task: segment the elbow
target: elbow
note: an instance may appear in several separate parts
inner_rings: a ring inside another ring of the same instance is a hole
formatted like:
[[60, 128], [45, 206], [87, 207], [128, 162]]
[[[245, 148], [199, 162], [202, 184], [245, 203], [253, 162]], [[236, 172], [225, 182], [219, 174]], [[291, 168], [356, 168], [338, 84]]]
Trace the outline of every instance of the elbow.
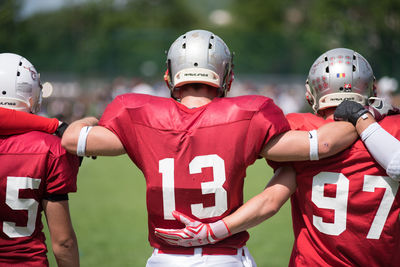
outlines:
[[269, 217], [271, 217], [278, 213], [280, 209], [280, 206], [276, 205], [272, 207], [270, 211]]
[[320, 158], [323, 158], [328, 156], [332, 154], [333, 153], [333, 149], [331, 144], [328, 142], [321, 142], [321, 143], [318, 148], [318, 153]]
[[270, 203], [263, 206], [265, 207], [259, 210], [259, 214], [258, 217], [260, 222], [263, 221], [264, 221], [278, 213], [281, 207], [280, 205], [274, 203]]
[[333, 145], [332, 140], [326, 139], [321, 139], [323, 140], [319, 140], [318, 149], [318, 155], [320, 159], [323, 158], [325, 158], [333, 155], [339, 152], [339, 150]]
[[56, 257], [60, 255], [65, 255], [67, 251], [73, 251], [77, 250], [77, 240], [75, 236], [69, 236], [52, 243], [53, 252]]

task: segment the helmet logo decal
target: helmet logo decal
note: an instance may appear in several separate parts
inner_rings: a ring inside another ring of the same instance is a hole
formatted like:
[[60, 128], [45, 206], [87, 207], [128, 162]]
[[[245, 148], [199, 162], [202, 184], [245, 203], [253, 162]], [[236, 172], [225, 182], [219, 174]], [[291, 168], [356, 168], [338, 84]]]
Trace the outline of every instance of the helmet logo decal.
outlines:
[[[344, 89], [350, 89], [352, 88], [352, 85], [350, 84], [344, 84]], [[351, 91], [352, 90], [350, 90], [350, 91]]]
[[0, 104], [0, 106], [16, 106], [16, 103], [15, 102], [1, 101]]
[[31, 74], [32, 79], [35, 80], [37, 79], [37, 75], [36, 71], [31, 69], [31, 67], [27, 67], [23, 66], [24, 68], [28, 70]]
[[337, 78], [345, 78], [345, 73], [337, 73]]
[[184, 73], [184, 76], [194, 77], [198, 76], [203, 77], [208, 77], [210, 76], [206, 73]]

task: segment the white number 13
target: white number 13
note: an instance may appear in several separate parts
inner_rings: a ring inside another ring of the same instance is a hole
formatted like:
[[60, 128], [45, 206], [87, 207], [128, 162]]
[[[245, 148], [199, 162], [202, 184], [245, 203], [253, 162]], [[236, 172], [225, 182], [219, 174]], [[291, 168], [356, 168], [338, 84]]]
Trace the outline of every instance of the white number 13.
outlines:
[[[197, 174], [202, 172], [202, 168], [212, 167], [213, 171], [214, 181], [206, 182], [201, 183], [202, 194], [215, 194], [215, 206], [209, 207], [204, 207], [202, 203], [192, 204], [191, 207], [191, 211], [193, 215], [201, 219], [214, 217], [222, 215], [227, 209], [227, 193], [223, 186], [226, 179], [225, 170], [225, 165], [224, 160], [215, 154], [210, 155], [196, 156], [189, 164], [189, 174]], [[164, 219], [169, 220], [175, 220], [171, 213], [175, 210], [174, 163], [174, 158], [166, 158], [159, 161], [159, 171], [162, 175], [163, 201]]]

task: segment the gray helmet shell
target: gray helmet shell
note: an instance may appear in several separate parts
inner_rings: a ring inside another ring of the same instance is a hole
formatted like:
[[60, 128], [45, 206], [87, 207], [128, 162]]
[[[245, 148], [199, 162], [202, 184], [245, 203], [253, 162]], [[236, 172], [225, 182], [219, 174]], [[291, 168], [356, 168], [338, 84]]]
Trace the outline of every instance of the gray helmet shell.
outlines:
[[375, 80], [371, 66], [365, 58], [358, 53], [350, 49], [342, 48], [337, 48], [328, 51], [323, 54], [315, 61], [310, 69], [306, 85], [306, 98], [316, 113], [326, 108], [338, 106], [344, 99], [355, 101], [365, 106], [369, 97], [375, 96], [374, 85]]
[[233, 77], [232, 66], [233, 68], [233, 57], [228, 47], [222, 39], [211, 32], [203, 30], [193, 30], [181, 35], [171, 46], [167, 54], [167, 70], [165, 79], [171, 91], [171, 95], [176, 98], [175, 93], [181, 86], [190, 83], [203, 83], [218, 88], [219, 92], [219, 96], [225, 96], [230, 87]]

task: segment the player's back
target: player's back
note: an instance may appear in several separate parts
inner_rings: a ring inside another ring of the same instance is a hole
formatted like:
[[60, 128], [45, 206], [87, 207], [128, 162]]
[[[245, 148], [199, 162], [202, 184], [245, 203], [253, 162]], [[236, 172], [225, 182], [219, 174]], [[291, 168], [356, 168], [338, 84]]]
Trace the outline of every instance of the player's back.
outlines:
[[[291, 199], [295, 242], [290, 265], [297, 266], [395, 266], [400, 262], [400, 231], [399, 214], [400, 210], [399, 183], [392, 180], [370, 155], [360, 139], [348, 149], [332, 157], [318, 161], [308, 161], [294, 164], [298, 189]], [[313, 130], [327, 122], [323, 119], [310, 114], [291, 114], [287, 117], [293, 129]], [[400, 139], [400, 116], [391, 116], [384, 119], [380, 124], [396, 137]]]
[[[206, 222], [215, 221], [230, 213], [243, 203], [243, 185], [246, 168], [257, 159], [263, 146], [272, 137], [288, 129], [288, 124], [280, 109], [275, 106], [270, 98], [255, 96], [232, 98], [217, 98], [208, 104], [198, 108], [190, 109], [171, 99], [131, 94], [116, 99], [107, 109], [100, 122], [119, 136], [129, 156], [143, 172], [146, 179], [147, 189], [147, 205], [149, 216], [150, 244], [155, 247], [170, 247], [157, 239], [153, 233], [155, 227], [168, 228], [179, 228], [183, 226], [173, 218], [171, 212], [177, 210], [199, 220]], [[249, 235], [243, 232], [215, 245], [221, 247], [242, 247], [245, 243]]]
[[[0, 236], [0, 266], [6, 266], [10, 264], [21, 264], [25, 266], [43, 266], [47, 265], [45, 237], [42, 231], [43, 226], [41, 221], [42, 201], [44, 197], [50, 194], [61, 194], [76, 191], [76, 178], [78, 162], [76, 157], [68, 154], [61, 146], [59, 137], [39, 132], [30, 132], [25, 134], [8, 136], [0, 136], [0, 211], [1, 215]], [[69, 163], [69, 171], [64, 172], [60, 166], [63, 161], [65, 166]]]

